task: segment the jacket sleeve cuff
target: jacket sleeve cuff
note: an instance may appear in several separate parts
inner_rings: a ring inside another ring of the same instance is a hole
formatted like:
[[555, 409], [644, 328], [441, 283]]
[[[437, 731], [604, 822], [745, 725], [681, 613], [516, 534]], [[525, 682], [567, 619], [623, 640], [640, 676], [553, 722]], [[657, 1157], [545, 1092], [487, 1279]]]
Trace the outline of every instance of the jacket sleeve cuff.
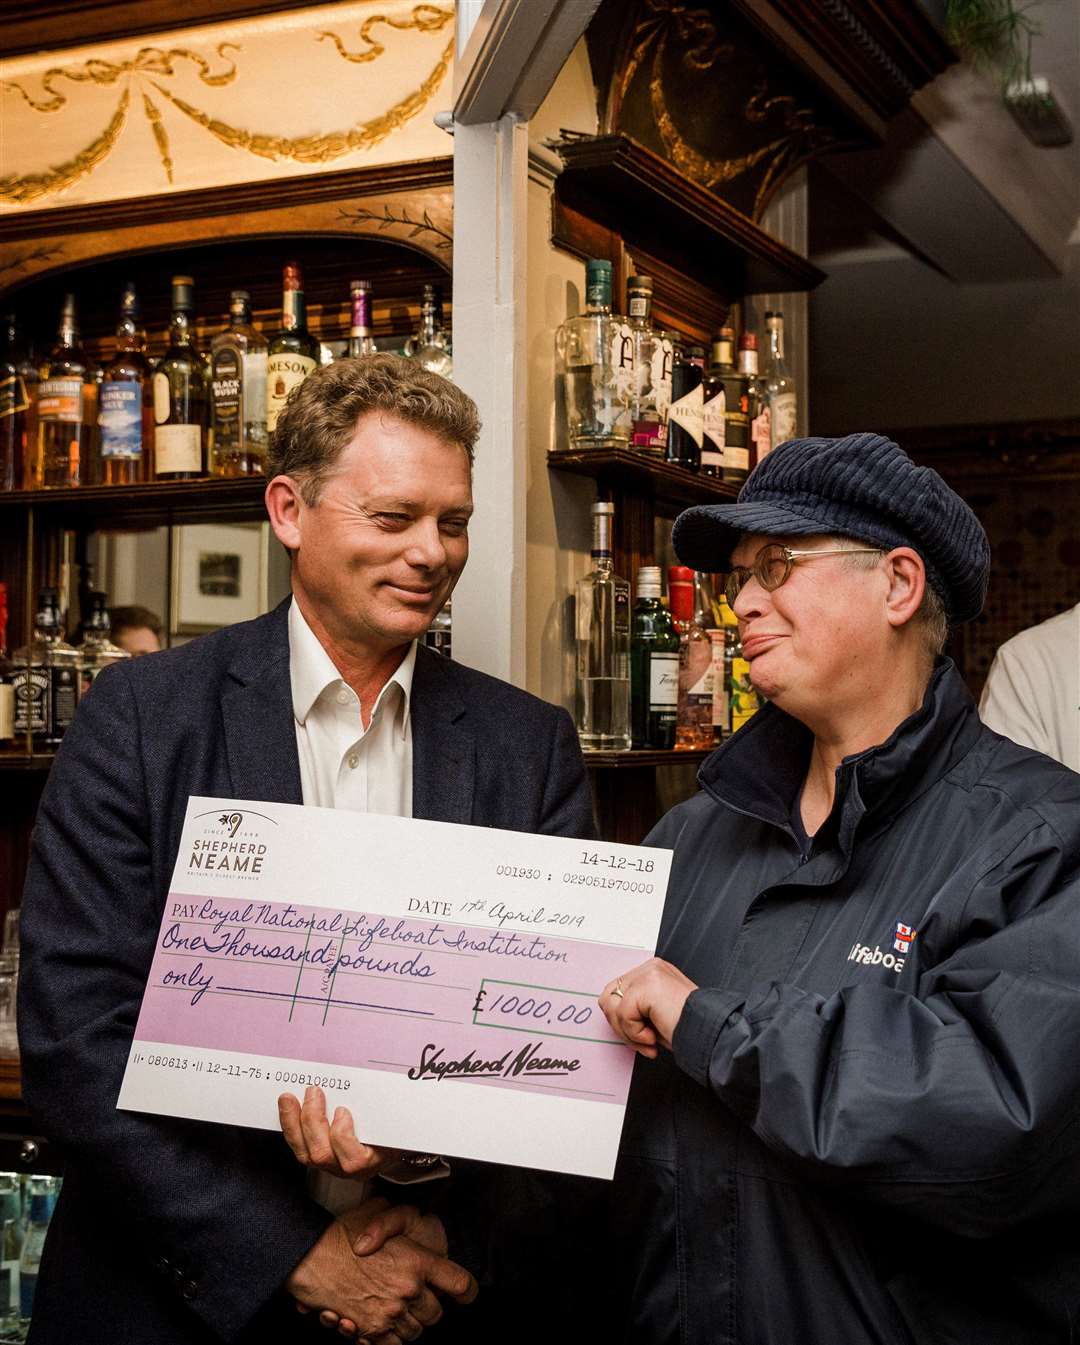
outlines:
[[710, 1066], [716, 1053], [721, 1036], [730, 1018], [745, 1002], [745, 996], [737, 992], [714, 989], [696, 989], [687, 999], [673, 1036], [672, 1049], [676, 1065], [702, 1086], [709, 1086]]

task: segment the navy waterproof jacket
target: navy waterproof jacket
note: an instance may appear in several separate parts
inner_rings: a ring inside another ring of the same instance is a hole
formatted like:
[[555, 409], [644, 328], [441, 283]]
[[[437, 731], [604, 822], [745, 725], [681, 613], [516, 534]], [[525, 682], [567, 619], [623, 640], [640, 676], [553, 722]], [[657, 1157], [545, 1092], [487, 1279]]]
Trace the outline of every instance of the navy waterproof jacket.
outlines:
[[833, 811], [804, 861], [789, 820], [812, 747], [807, 729], [769, 705], [704, 764], [699, 795], [667, 814], [648, 841], [675, 851], [659, 953], [700, 985], [687, 1001], [670, 1054], [637, 1063], [613, 1201], [621, 1338], [643, 1345], [1059, 1345], [1080, 1340], [1080, 776], [985, 729], [953, 664], [941, 661], [921, 707], [886, 743], [841, 764]]

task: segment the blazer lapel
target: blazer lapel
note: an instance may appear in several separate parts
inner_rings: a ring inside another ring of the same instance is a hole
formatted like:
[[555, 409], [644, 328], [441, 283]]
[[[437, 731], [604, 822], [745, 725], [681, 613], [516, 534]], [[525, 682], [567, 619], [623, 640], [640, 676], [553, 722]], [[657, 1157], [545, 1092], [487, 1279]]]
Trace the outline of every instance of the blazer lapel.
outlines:
[[255, 626], [229, 671], [234, 683], [221, 697], [229, 771], [235, 798], [301, 804], [302, 793], [292, 705], [287, 617], [288, 599]]
[[443, 657], [420, 646], [417, 651], [410, 707], [413, 747], [413, 816], [429, 820], [463, 823], [472, 823], [475, 782], [475, 740], [467, 725], [466, 708], [454, 683], [452, 666]]

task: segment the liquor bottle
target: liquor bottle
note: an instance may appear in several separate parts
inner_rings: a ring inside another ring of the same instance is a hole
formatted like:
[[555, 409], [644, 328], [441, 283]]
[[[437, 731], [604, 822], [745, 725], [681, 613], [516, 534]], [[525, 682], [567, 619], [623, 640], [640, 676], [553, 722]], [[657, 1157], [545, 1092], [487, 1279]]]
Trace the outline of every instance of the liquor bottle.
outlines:
[[212, 438], [211, 474], [218, 477], [235, 477], [260, 474], [264, 470], [268, 439], [266, 405], [268, 370], [268, 344], [252, 324], [249, 292], [234, 289], [230, 295], [229, 325], [214, 337], [211, 346], [211, 394]]
[[703, 440], [703, 388], [705, 352], [701, 346], [690, 345], [683, 351], [677, 349], [674, 357], [671, 402], [669, 409], [666, 460], [694, 471], [699, 469]]
[[637, 597], [632, 616], [631, 647], [631, 702], [632, 742], [634, 747], [667, 750], [674, 748], [677, 716], [680, 639], [670, 613], [661, 600], [661, 571], [659, 566], [641, 566], [637, 576]]
[[586, 307], [584, 313], [567, 319], [557, 330], [555, 340], [557, 381], [563, 388], [569, 444], [574, 449], [597, 450], [626, 447], [630, 439], [633, 386], [633, 337], [628, 325], [612, 313], [612, 265], [607, 260], [593, 259], [586, 262]]
[[37, 400], [37, 439], [33, 472], [34, 485], [46, 487], [79, 486], [90, 443], [90, 428], [93, 422], [87, 419], [88, 402], [92, 401], [89, 365], [80, 343], [74, 295], [68, 294], [64, 297], [57, 340], [42, 371]]
[[154, 436], [154, 475], [159, 479], [188, 479], [207, 475], [206, 447], [207, 407], [203, 365], [192, 341], [192, 315], [194, 307], [193, 279], [189, 276], [173, 276], [172, 281], [172, 312], [169, 331], [169, 345], [153, 374]]
[[17, 320], [14, 314], [7, 314], [0, 321], [0, 492], [24, 487], [26, 465], [25, 460], [27, 414], [30, 407], [29, 393], [23, 373], [25, 354], [20, 348]]
[[633, 343], [633, 376], [631, 445], [640, 451], [661, 458], [665, 455], [667, 432], [667, 414], [670, 403], [673, 346], [669, 335], [655, 330], [651, 323], [653, 280], [646, 276], [636, 276], [628, 281], [628, 321]]
[[[725, 600], [722, 611], [726, 636], [726, 656], [728, 663], [727, 689], [730, 712], [729, 732], [734, 733], [760, 709], [763, 702], [761, 697], [754, 687], [750, 677], [750, 662], [744, 657], [738, 631], [737, 618]], [[725, 609], [730, 615], [730, 623], [724, 613]]]
[[15, 651], [15, 730], [17, 737], [30, 733], [36, 746], [51, 748], [58, 744], [74, 716], [79, 694], [78, 651], [63, 640], [57, 588], [45, 587], [40, 590], [34, 633], [30, 645]]
[[732, 733], [731, 711], [731, 684], [733, 660], [739, 650], [739, 638], [737, 618], [727, 602], [726, 597], [722, 595], [717, 606], [720, 625], [709, 633], [714, 642], [714, 683], [713, 714], [714, 736], [717, 742]]
[[44, 1179], [32, 1178], [29, 1215], [21, 1250], [19, 1263], [20, 1317], [27, 1322], [31, 1318], [38, 1274], [50, 1216], [49, 1192], [44, 1183]]
[[124, 485], [145, 481], [148, 477], [154, 423], [152, 377], [146, 353], [146, 334], [142, 328], [139, 302], [134, 284], [129, 281], [125, 286], [121, 302], [120, 320], [116, 332], [116, 348], [114, 358], [104, 370], [98, 405], [97, 479], [101, 484]]
[[371, 282], [359, 279], [350, 281], [351, 303], [352, 312], [348, 346], [348, 355], [352, 357], [362, 356], [376, 353], [377, 347], [372, 334], [371, 299]]
[[418, 362], [423, 367], [446, 378], [452, 378], [452, 352], [449, 334], [443, 327], [442, 293], [440, 287], [434, 284], [424, 284], [419, 331], [406, 341], [404, 349], [406, 356]]
[[80, 659], [79, 664], [81, 693], [85, 692], [104, 668], [114, 663], [130, 658], [129, 652], [114, 644], [110, 639], [111, 627], [106, 594], [100, 591], [90, 591], [90, 611], [84, 626], [83, 644], [79, 649]]
[[630, 685], [629, 664], [630, 619], [629, 583], [615, 574], [612, 567], [611, 528], [614, 505], [600, 501], [593, 506], [593, 570], [576, 583], [577, 726], [582, 749], [589, 751], [627, 750], [631, 744], [629, 716]]
[[722, 477], [727, 438], [726, 408], [729, 395], [735, 396], [734, 370], [731, 351], [733, 336], [731, 329], [723, 328], [711, 342], [709, 365], [702, 385], [703, 407], [703, 437], [700, 464], [701, 474], [716, 478]]
[[771, 446], [770, 417], [766, 381], [759, 372], [758, 337], [753, 333], [744, 331], [739, 341], [739, 371], [744, 381], [744, 394], [746, 398], [746, 411], [749, 423], [749, 460], [748, 467], [751, 472], [761, 457], [767, 456]]
[[713, 691], [711, 677], [712, 660], [711, 645], [707, 632], [695, 619], [695, 595], [694, 572], [686, 566], [673, 566], [668, 569], [669, 595], [671, 609], [680, 638], [676, 749], [699, 749], [713, 747]]
[[7, 630], [9, 617], [7, 587], [6, 583], [0, 581], [0, 742], [8, 742], [15, 737], [15, 676], [16, 670], [8, 655]]
[[452, 657], [452, 600], [449, 599], [436, 615], [423, 638], [423, 642], [426, 647], [448, 658]]
[[19, 1260], [22, 1243], [21, 1190], [20, 1174], [13, 1172], [0, 1173], [0, 1222], [2, 1226], [2, 1243], [0, 1247], [0, 1321], [10, 1322], [11, 1318], [19, 1316]]
[[788, 371], [784, 359], [783, 314], [778, 311], [766, 313], [765, 318], [769, 344], [769, 355], [765, 378], [770, 420], [770, 451], [796, 434], [797, 404], [795, 384]]
[[290, 392], [307, 378], [318, 366], [320, 355], [319, 343], [307, 330], [306, 311], [301, 268], [298, 262], [286, 262], [283, 268], [282, 326], [270, 339], [268, 354], [266, 407], [268, 432], [272, 433]]

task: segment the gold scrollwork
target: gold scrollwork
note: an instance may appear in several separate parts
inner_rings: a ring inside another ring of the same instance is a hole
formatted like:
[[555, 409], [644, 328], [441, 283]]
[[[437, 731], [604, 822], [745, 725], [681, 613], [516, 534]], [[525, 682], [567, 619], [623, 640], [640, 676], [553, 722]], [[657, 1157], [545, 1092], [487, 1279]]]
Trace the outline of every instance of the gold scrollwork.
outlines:
[[186, 59], [196, 65], [199, 78], [205, 85], [219, 87], [231, 83], [237, 76], [237, 65], [233, 58], [226, 56], [227, 49], [239, 53], [239, 45], [223, 41], [215, 48], [218, 58], [228, 63], [225, 70], [213, 74], [210, 62], [196, 52], [182, 48], [174, 48], [167, 51], [150, 47], [141, 48], [131, 60], [116, 63], [95, 59], [71, 66], [50, 68], [41, 78], [42, 89], [50, 96], [38, 102], [20, 83], [0, 81], [0, 89], [19, 94], [35, 111], [54, 112], [66, 105], [67, 97], [55, 87], [55, 82], [62, 79], [75, 83], [90, 83], [109, 87], [126, 75], [143, 74], [171, 77], [176, 74], [175, 62]]
[[104, 132], [69, 160], [42, 173], [20, 177], [13, 175], [0, 179], [0, 201], [16, 204], [26, 204], [50, 193], [70, 186], [92, 171], [112, 150], [126, 122], [130, 94], [126, 89], [114, 114]]
[[166, 129], [163, 123], [160, 110], [147, 94], [143, 92], [143, 99], [144, 109], [152, 129], [168, 182], [172, 185], [173, 179], [173, 162], [171, 158], [169, 141]]
[[419, 4], [414, 7], [409, 19], [398, 19], [382, 15], [371, 16], [361, 25], [359, 39], [366, 44], [366, 49], [355, 52], [349, 52], [340, 36], [331, 32], [319, 32], [317, 40], [331, 40], [342, 58], [353, 63], [365, 63], [376, 59], [384, 53], [386, 47], [371, 35], [376, 24], [384, 24], [398, 30], [417, 30], [425, 32], [437, 32], [454, 19], [454, 11], [429, 4]]
[[262, 134], [231, 125], [202, 111], [155, 82], [154, 86], [161, 95], [187, 116], [226, 145], [274, 161], [285, 159], [307, 163], [325, 163], [350, 153], [372, 147], [413, 117], [428, 103], [445, 77], [452, 58], [454, 43], [451, 39], [428, 77], [422, 84], [393, 107], [375, 118], [343, 131], [293, 138]]

